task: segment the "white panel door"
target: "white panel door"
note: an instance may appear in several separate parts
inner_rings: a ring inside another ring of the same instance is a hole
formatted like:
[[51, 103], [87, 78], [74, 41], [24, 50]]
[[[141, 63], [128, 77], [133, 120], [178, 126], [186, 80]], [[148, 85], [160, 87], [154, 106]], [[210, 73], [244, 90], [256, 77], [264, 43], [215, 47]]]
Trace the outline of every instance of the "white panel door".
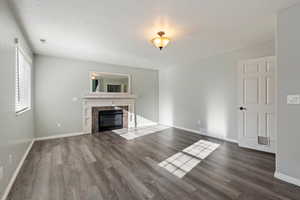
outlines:
[[238, 67], [238, 117], [239, 145], [243, 147], [269, 152], [275, 153], [275, 142], [276, 138], [275, 133], [275, 122], [276, 118], [275, 107], [275, 81], [276, 61], [275, 57], [268, 57], [251, 60], [240, 61]]

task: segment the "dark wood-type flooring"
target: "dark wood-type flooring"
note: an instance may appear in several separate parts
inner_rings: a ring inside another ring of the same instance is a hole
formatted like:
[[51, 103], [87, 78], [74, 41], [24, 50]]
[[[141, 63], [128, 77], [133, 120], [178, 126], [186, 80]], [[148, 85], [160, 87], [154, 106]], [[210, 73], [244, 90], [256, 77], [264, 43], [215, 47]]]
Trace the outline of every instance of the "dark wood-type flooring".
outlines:
[[[141, 200], [145, 199], [162, 200], [216, 200], [239, 199], [243, 200], [300, 199], [300, 188], [274, 178], [275, 159], [274, 155], [240, 148], [235, 144], [205, 137], [195, 134], [172, 128], [160, 132], [128, 141], [111, 132], [98, 133], [93, 135], [88, 135], [35, 142], [17, 178], [7, 200], [129, 200]], [[188, 173], [184, 178], [180, 179], [161, 168], [157, 164], [172, 155], [182, 150], [200, 139], [204, 139], [222, 144], [219, 148]]]

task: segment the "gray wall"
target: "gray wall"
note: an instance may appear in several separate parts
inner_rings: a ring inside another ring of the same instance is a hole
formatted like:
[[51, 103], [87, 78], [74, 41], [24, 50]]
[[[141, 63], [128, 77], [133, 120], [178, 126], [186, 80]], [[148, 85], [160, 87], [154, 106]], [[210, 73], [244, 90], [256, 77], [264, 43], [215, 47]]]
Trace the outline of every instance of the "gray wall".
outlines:
[[300, 141], [300, 105], [287, 105], [286, 99], [288, 94], [300, 94], [300, 28], [299, 24], [300, 14], [300, 3], [298, 5], [282, 11], [278, 16], [277, 36], [278, 74], [278, 135], [276, 167], [277, 172], [296, 178], [300, 181], [300, 149], [299, 145]]
[[[0, 131], [0, 166], [4, 166], [4, 176], [2, 180], [0, 180], [0, 199], [11, 177], [34, 135], [33, 114], [32, 110], [25, 113], [19, 116], [16, 116], [15, 111], [15, 50], [14, 39], [15, 37], [19, 38], [23, 47], [30, 53], [14, 17], [5, 0], [1, 0], [0, 3], [0, 73]], [[9, 162], [9, 155], [13, 155], [12, 163]]]
[[[90, 85], [89, 80], [89, 71], [104, 72], [110, 72], [130, 74], [132, 81], [132, 93], [138, 96], [137, 100], [136, 109], [138, 117], [138, 124], [140, 125], [158, 121], [158, 70], [153, 70], [141, 69], [115, 65], [67, 59], [39, 55], [35, 55], [35, 61], [36, 69], [35, 73], [36, 81], [36, 123], [36, 133], [37, 137], [53, 136], [59, 134], [82, 132], [82, 103], [81, 99], [89, 90]], [[78, 101], [71, 101], [74, 97], [78, 98]], [[57, 122], [62, 125], [59, 128]]]
[[[238, 60], [274, 55], [274, 42], [268, 42], [264, 44], [224, 54], [211, 57], [200, 61], [192, 65], [170, 68], [160, 71], [159, 76], [159, 108], [160, 114], [159, 119], [161, 123], [182, 127], [199, 131], [200, 130], [206, 132], [212, 136], [230, 139], [237, 140], [237, 119], [236, 115], [237, 109], [237, 94], [236, 69]], [[197, 123], [200, 119], [200, 124]]]

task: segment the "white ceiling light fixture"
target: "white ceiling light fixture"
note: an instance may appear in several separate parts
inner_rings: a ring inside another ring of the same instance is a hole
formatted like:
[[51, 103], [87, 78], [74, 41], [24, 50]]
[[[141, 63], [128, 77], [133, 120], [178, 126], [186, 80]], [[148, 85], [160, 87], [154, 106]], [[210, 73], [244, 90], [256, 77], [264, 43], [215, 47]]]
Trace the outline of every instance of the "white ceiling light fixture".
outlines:
[[156, 34], [160, 37], [156, 37], [151, 40], [152, 43], [155, 47], [160, 49], [161, 50], [166, 47], [169, 43], [170, 42], [170, 38], [164, 36], [165, 34], [165, 32], [161, 31]]

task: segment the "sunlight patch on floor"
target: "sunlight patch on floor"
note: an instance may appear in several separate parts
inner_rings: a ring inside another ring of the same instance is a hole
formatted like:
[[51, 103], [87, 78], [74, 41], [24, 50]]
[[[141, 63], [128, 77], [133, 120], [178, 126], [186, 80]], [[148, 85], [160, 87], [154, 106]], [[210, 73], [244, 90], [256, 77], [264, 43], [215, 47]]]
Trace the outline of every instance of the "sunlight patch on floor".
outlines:
[[220, 146], [219, 144], [211, 142], [205, 140], [201, 140], [186, 148], [181, 152], [177, 153], [158, 164], [159, 166], [164, 168], [171, 173], [176, 176], [180, 178], [182, 178], [195, 167], [203, 160]]
[[191, 155], [196, 157], [200, 159], [204, 159], [220, 146], [219, 144], [211, 142], [205, 140], [201, 140], [184, 149], [183, 152], [184, 152]]
[[153, 126], [141, 127], [135, 128], [131, 128], [129, 129], [125, 128], [121, 129], [113, 130], [113, 132], [128, 140], [132, 140], [139, 137], [151, 134], [162, 131], [166, 129], [170, 128], [170, 127], [162, 125], [157, 125]]

